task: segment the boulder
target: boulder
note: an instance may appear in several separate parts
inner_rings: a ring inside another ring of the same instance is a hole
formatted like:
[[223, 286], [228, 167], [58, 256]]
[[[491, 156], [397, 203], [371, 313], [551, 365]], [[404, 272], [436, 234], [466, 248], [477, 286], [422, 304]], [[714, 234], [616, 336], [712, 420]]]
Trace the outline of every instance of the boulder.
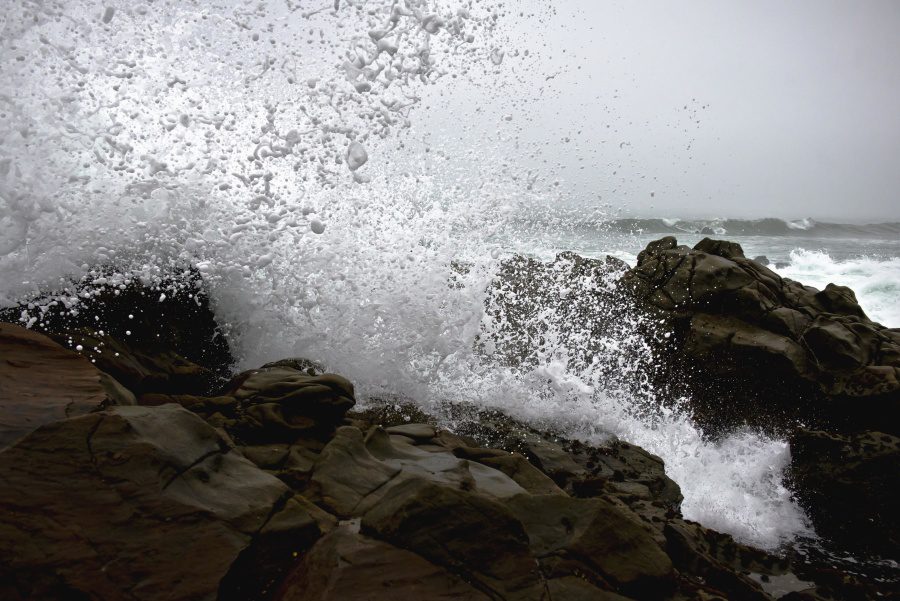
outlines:
[[900, 558], [900, 517], [897, 512], [897, 479], [900, 462], [900, 438], [880, 432], [870, 431], [848, 435], [802, 429], [794, 433], [790, 440], [792, 460], [790, 470], [790, 480], [818, 533], [839, 543], [842, 547], [856, 552], [880, 555], [896, 561]]
[[111, 404], [134, 404], [134, 397], [113, 379], [99, 370], [82, 355], [64, 348], [44, 335], [13, 324], [0, 322], [0, 450], [43, 424], [85, 414]]
[[690, 396], [697, 419], [711, 432], [726, 430], [748, 423], [764, 429], [789, 432], [796, 421], [848, 432], [886, 422], [900, 424], [900, 333], [868, 320], [850, 289], [830, 284], [822, 291], [786, 279], [759, 263], [745, 258], [739, 244], [705, 238], [692, 249], [678, 244], [672, 236], [650, 243], [639, 256], [637, 265], [622, 277], [622, 286], [652, 321], [663, 323], [658, 331], [667, 334], [648, 337], [661, 359], [655, 382], [671, 396]]
[[134, 280], [117, 286], [92, 284], [75, 295], [67, 291], [61, 295], [65, 301], [42, 298], [0, 311], [0, 321], [31, 323], [30, 327], [49, 336], [68, 349], [81, 344], [85, 356], [135, 394], [150, 392], [207, 395], [220, 386], [229, 373], [233, 362], [225, 337], [216, 321], [199, 272], [183, 269], [151, 289]]
[[749, 601], [765, 601], [771, 598], [759, 583], [752, 578], [754, 574], [769, 577], [774, 574], [785, 574], [789, 562], [778, 561], [764, 553], [738, 544], [730, 537], [702, 527], [698, 524], [677, 519], [665, 524], [666, 550], [677, 568], [681, 571], [689, 574], [727, 599], [737, 599]]
[[225, 389], [224, 396], [235, 398], [234, 419], [228, 425], [238, 436], [249, 441], [262, 440], [266, 442], [290, 441], [302, 435], [319, 434], [327, 436], [355, 404], [353, 385], [343, 377], [333, 374], [310, 375], [307, 371], [291, 365], [278, 364], [246, 372], [235, 377]]
[[507, 599], [542, 599], [543, 579], [529, 547], [529, 540], [522, 526], [501, 503], [483, 496], [432, 482], [424, 478], [412, 477], [395, 486], [362, 517], [362, 531], [414, 552], [436, 564], [447, 567], [471, 582], [494, 598]]
[[491, 597], [481, 592], [461, 579], [414, 553], [359, 534], [351, 526], [345, 525], [337, 528], [319, 540], [309, 551], [273, 597], [274, 601], [367, 601], [377, 598], [381, 591], [392, 599], [403, 600], [466, 601], [490, 601]]
[[668, 511], [677, 511], [683, 499], [679, 486], [666, 475], [663, 460], [635, 445], [610, 437], [606, 442], [590, 445], [567, 439], [553, 432], [543, 432], [500, 415], [489, 412], [478, 412], [464, 419], [457, 416], [457, 432], [466, 435], [468, 440], [454, 441], [449, 445], [457, 455], [469, 457], [468, 447], [481, 446], [496, 447], [512, 453], [521, 453], [530, 463], [552, 479], [556, 485], [570, 495], [580, 497], [592, 497], [604, 494], [632, 498], [638, 487], [642, 489], [643, 499]]
[[504, 499], [526, 491], [504, 472], [489, 468], [479, 463], [458, 458], [448, 453], [435, 453], [419, 449], [409, 444], [397, 443], [380, 427], [372, 427], [365, 436], [356, 427], [346, 426], [338, 429], [334, 437], [324, 448], [315, 463], [312, 474], [314, 489], [323, 506], [342, 518], [362, 514], [369, 508], [379, 504], [393, 487], [400, 486], [408, 479], [419, 478], [455, 489], [476, 492], [489, 498]]
[[596, 581], [602, 582], [621, 593], [643, 599], [661, 598], [674, 589], [674, 575], [671, 561], [638, 517], [602, 499], [577, 499], [555, 495], [521, 495], [507, 501], [507, 506], [524, 527], [533, 553], [543, 561], [554, 555], [581, 564], [578, 573], [593, 574]]
[[279, 554], [290, 557], [290, 550], [301, 550], [319, 536], [322, 526], [283, 483], [262, 471], [233, 450], [224, 438], [197, 416], [174, 404], [157, 407], [121, 407], [47, 424], [0, 453], [0, 590], [4, 599], [91, 599], [190, 600], [218, 598], [220, 584], [239, 557], [251, 548], [277, 541], [291, 544]]

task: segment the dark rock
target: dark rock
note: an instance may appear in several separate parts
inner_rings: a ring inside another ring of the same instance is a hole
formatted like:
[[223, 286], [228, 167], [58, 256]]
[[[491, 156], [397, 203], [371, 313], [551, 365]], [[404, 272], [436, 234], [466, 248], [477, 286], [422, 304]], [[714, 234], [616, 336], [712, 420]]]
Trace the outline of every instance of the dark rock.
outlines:
[[380, 426], [370, 429], [366, 436], [357, 428], [346, 426], [338, 429], [334, 437], [323, 449], [314, 466], [312, 477], [317, 499], [332, 512], [342, 517], [350, 517], [361, 514], [369, 508], [379, 504], [392, 488], [411, 478], [426, 477], [433, 482], [453, 488], [480, 493], [487, 497], [502, 499], [526, 492], [516, 482], [501, 472], [477, 463], [455, 457], [449, 453], [440, 454], [422, 450], [408, 444], [396, 444]]
[[694, 246], [694, 250], [704, 252], [729, 259], [745, 258], [741, 245], [737, 243], [721, 240], [715, 240], [708, 238], [704, 238]]
[[[768, 599], [788, 591], [797, 598], [868, 598], [888, 588], [889, 576], [872, 584], [840, 567], [827, 549], [787, 561], [740, 545], [729, 537], [680, 519], [681, 494], [658, 457], [622, 440], [590, 445], [492, 413], [449, 404], [434, 418], [396, 400], [355, 414], [352, 384], [305, 359], [285, 359], [239, 375], [222, 387], [220, 365], [190, 346], [184, 335], [211, 336], [219, 330], [180, 323], [183, 316], [162, 315], [158, 333], [144, 325], [138, 345], [92, 330], [76, 319], [55, 332], [65, 344], [74, 335], [93, 338], [122, 384], [62, 348], [67, 374], [88, 374], [89, 385], [73, 384], [87, 399], [63, 408], [33, 368], [3, 357], [0, 370], [20, 386], [7, 401], [12, 416], [29, 391], [42, 390], [42, 421], [51, 420], [0, 454], [0, 598], [84, 599], [89, 598], [262, 600], [403, 598], [576, 600], [581, 599]], [[559, 339], [578, 348], [573, 365], [590, 361], [600, 336], [614, 335], [627, 319], [663, 327], [672, 337], [663, 340], [642, 329], [675, 382], [694, 394], [698, 419], [723, 419], [723, 430], [740, 425], [748, 414], [790, 425], [798, 416], [833, 423], [861, 407], [862, 420], [840, 422], [848, 432], [878, 414], [890, 432], [898, 377], [900, 334], [867, 321], [851, 291], [831, 285], [821, 292], [789, 281], [744, 256], [739, 245], [706, 239], [690, 250], [669, 236], [648, 246], [632, 271], [618, 261], [593, 261], [562, 252], [551, 264], [515, 256], [500, 267], [503, 278], [489, 292], [488, 311], [508, 345], [494, 344], [487, 330], [477, 344], [486, 355], [516, 365], [540, 359], [527, 350]], [[889, 512], [898, 440], [888, 434], [800, 432], [792, 439], [794, 487], [823, 533], [848, 548], [895, 557], [897, 524]], [[67, 415], [135, 401], [143, 406], [119, 407], [59, 421]], [[160, 301], [146, 297], [148, 315]], [[37, 327], [61, 324], [49, 318]]]
[[666, 550], [678, 569], [692, 578], [698, 578], [702, 584], [720, 592], [727, 599], [755, 601], [764, 601], [770, 598], [761, 586], [750, 577], [750, 571], [766, 574], [784, 573], [787, 565], [780, 565], [764, 553], [739, 545], [730, 537], [704, 528], [699, 525], [681, 520], [673, 520], [665, 525]]
[[614, 486], [625, 481], [643, 486], [649, 496], [649, 500], [669, 510], [678, 510], [682, 497], [679, 486], [665, 474], [663, 460], [635, 445], [613, 439], [602, 445], [591, 446], [550, 433], [543, 433], [502, 416], [479, 412], [468, 421], [457, 418], [458, 431], [469, 436], [465, 446], [485, 445], [497, 447], [512, 452], [519, 452], [570, 495], [581, 497], [591, 497], [603, 494], [633, 496], [633, 487], [630, 492]]
[[63, 347], [41, 334], [12, 324], [0, 323], [0, 427], [0, 450], [41, 425], [67, 418], [85, 414], [108, 405], [135, 403], [134, 397], [114, 380], [99, 370], [82, 356]]
[[45, 425], [0, 454], [0, 585], [6, 599], [216, 599], [220, 583], [240, 556], [254, 546], [254, 553], [273, 540], [291, 540], [291, 548], [302, 549], [318, 536], [321, 526], [303, 506], [292, 500], [293, 491], [234, 452], [216, 431], [199, 418], [175, 404], [158, 407], [121, 407]]
[[601, 499], [574, 499], [563, 496], [520, 495], [509, 500], [506, 505], [523, 525], [528, 535], [532, 551], [538, 558], [545, 559], [552, 555], [580, 563], [579, 573], [595, 573], [597, 582], [605, 582], [624, 594], [644, 599], [661, 598], [674, 589], [674, 576], [671, 562], [638, 517]]
[[771, 263], [769, 259], [764, 255], [760, 255], [753, 258], [753, 261], [763, 266], [769, 266]]
[[862, 319], [866, 319], [865, 315], [858, 303], [855, 294], [850, 288], [829, 283], [824, 290], [818, 292], [814, 295], [816, 300], [820, 303], [825, 310], [831, 313], [856, 316]]
[[225, 389], [225, 395], [236, 399], [234, 422], [228, 426], [240, 437], [247, 440], [290, 441], [302, 435], [319, 432], [328, 435], [342, 419], [345, 413], [355, 405], [353, 385], [343, 377], [333, 374], [312, 375], [293, 366], [280, 364], [239, 374]]
[[179, 273], [152, 289], [133, 281], [121, 289], [111, 287], [95, 289], [71, 309], [61, 302], [50, 302], [42, 308], [28, 309], [34, 304], [24, 303], [20, 306], [0, 311], [0, 321], [14, 322], [36, 317], [33, 328], [48, 335], [64, 346], [71, 348], [79, 344], [85, 348], [84, 355], [95, 361], [96, 366], [113, 377], [134, 393], [156, 392], [205, 395], [217, 388], [229, 373], [233, 360], [223, 333], [216, 322], [199, 274], [188, 270]]
[[426, 439], [432, 439], [436, 434], [435, 429], [431, 426], [427, 424], [417, 423], [392, 426], [385, 429], [388, 434], [401, 435], [417, 440]]
[[895, 560], [900, 559], [900, 518], [897, 511], [897, 477], [900, 464], [900, 438], [879, 432], [872, 431], [846, 436], [819, 431], [799, 430], [790, 439], [792, 460], [790, 471], [791, 480], [818, 533], [839, 542], [842, 547], [858, 552], [879, 554]]
[[551, 579], [547, 583], [547, 589], [550, 599], [556, 601], [628, 601], [632, 599], [613, 592], [599, 589], [580, 576], [570, 575]]
[[477, 590], [459, 578], [414, 553], [354, 532], [350, 526], [340, 526], [319, 540], [290, 575], [274, 597], [275, 601], [366, 601], [374, 599], [382, 591], [392, 599], [403, 600], [466, 601], [490, 601], [491, 597]]
[[362, 517], [363, 531], [415, 552], [438, 565], [449, 567], [492, 597], [514, 599], [540, 599], [544, 581], [529, 548], [529, 539], [520, 523], [499, 503], [477, 494], [472, 494], [420, 478], [410, 478], [397, 485]]
[[261, 369], [277, 367], [286, 367], [294, 369], [298, 371], [304, 372], [308, 375], [313, 376], [322, 374], [327, 371], [322, 364], [305, 358], [290, 358], [264, 364]]
[[623, 285], [653, 320], [661, 320], [669, 337], [652, 342], [661, 358], [655, 382], [671, 396], [690, 396], [698, 420], [711, 432], [727, 430], [746, 423], [772, 431], [789, 432], [796, 421], [848, 431], [887, 422], [897, 424], [900, 416], [900, 341], [895, 332], [867, 319], [849, 288], [829, 284], [822, 292], [781, 277], [759, 263], [745, 259], [739, 245], [707, 238], [698, 243], [693, 250], [677, 246], [675, 239], [668, 237], [649, 244], [639, 257], [638, 264], [623, 277]]
[[154, 393], [205, 395], [221, 386], [221, 374], [194, 362], [171, 350], [158, 345], [146, 347], [135, 341], [118, 339], [108, 335], [102, 336], [89, 329], [68, 329], [62, 334], [53, 334], [54, 339], [63, 344], [70, 340], [89, 349], [98, 349], [102, 352], [90, 352], [91, 357], [97, 366], [114, 377], [137, 394]]
[[522, 455], [494, 449], [484, 449], [468, 447], [457, 447], [454, 453], [458, 457], [468, 459], [482, 464], [502, 472], [531, 494], [540, 495], [566, 495], [564, 491], [560, 489], [552, 479], [537, 468]]

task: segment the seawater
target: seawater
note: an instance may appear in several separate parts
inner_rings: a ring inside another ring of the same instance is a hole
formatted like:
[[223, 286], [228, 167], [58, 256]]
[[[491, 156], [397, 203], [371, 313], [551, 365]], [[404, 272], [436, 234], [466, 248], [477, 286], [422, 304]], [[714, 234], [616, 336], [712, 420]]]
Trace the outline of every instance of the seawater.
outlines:
[[[900, 236], [891, 238], [861, 237], [754, 236], [735, 235], [723, 232], [709, 237], [739, 242], [748, 258], [765, 257], [769, 267], [780, 275], [819, 289], [831, 283], [851, 288], [869, 318], [887, 327], [900, 328]], [[572, 250], [588, 257], [615, 256], [634, 266], [638, 254], [650, 242], [666, 235], [674, 235], [680, 244], [692, 246], [708, 235], [683, 232], [632, 233], [626, 234], [611, 231], [601, 222], [588, 227], [560, 228], [549, 230], [548, 236], [529, 249], [532, 254], [547, 259], [564, 250]]]
[[[572, 349], [548, 336], [534, 367], [507, 369], [475, 349], [477, 336], [491, 324], [484, 310], [485, 292], [501, 260], [511, 253], [550, 253], [556, 248], [633, 257], [645, 241], [592, 233], [589, 242], [574, 240], [566, 219], [530, 220], [524, 216], [545, 213], [556, 185], [516, 165], [539, 157], [545, 141], [528, 142], [512, 129], [499, 152], [441, 144], [444, 126], [417, 120], [426, 106], [448, 109], [447, 121], [464, 119], [440, 99], [443, 90], [493, 88], [511, 94], [551, 9], [512, 12], [501, 2], [458, 3], [420, 0], [298, 2], [52, 2], [5, 3], [0, 53], [0, 304], [29, 300], [22, 323], [34, 325], [50, 302], [78, 311], [84, 297], [138, 280], [155, 287], [175, 268], [189, 264], [201, 272], [242, 369], [287, 356], [313, 357], [353, 380], [364, 403], [387, 396], [408, 399], [427, 409], [446, 403], [497, 409], [590, 442], [618, 436], [658, 454], [684, 493], [684, 516], [773, 551], [813, 532], [781, 479], [790, 458], [787, 443], [745, 430], [711, 441], [679, 409], [679, 401], [620, 384], [639, 379], [649, 356], [629, 322], [605, 343], [594, 364], [581, 369], [569, 368]], [[534, 37], [518, 45], [502, 24], [513, 17], [534, 20]], [[830, 268], [824, 255], [796, 254], [789, 265], [819, 264], [824, 275]], [[497, 102], [504, 124], [518, 108]], [[864, 308], [877, 311], [862, 289]], [[757, 252], [779, 256], [769, 245]]]

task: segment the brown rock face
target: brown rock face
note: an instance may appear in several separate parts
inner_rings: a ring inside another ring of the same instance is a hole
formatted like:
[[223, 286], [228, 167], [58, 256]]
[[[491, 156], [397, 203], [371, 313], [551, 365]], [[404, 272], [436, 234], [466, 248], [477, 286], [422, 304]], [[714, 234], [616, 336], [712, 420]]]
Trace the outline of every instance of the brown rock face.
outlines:
[[161, 282], [161, 288], [150, 289], [133, 280], [123, 287], [106, 287], [80, 299], [74, 311], [65, 303], [44, 304], [37, 309], [27, 303], [0, 311], [0, 321], [18, 322], [23, 313], [36, 319], [31, 327], [49, 336], [67, 348], [82, 345], [86, 356], [95, 361], [98, 368], [109, 374], [135, 394], [157, 393], [205, 395], [222, 384], [220, 379], [228, 375], [233, 361], [223, 334], [215, 320], [199, 273], [186, 269], [175, 274], [171, 280]]
[[896, 426], [900, 412], [900, 333], [868, 320], [849, 288], [829, 284], [822, 292], [780, 276], [768, 268], [744, 257], [738, 244], [705, 238], [692, 249], [680, 245], [670, 236], [650, 244], [622, 281], [639, 305], [667, 323], [662, 329], [675, 334], [662, 346], [666, 365], [671, 366], [666, 378], [686, 384], [700, 420], [713, 429], [726, 428], [748, 421], [758, 425], [789, 424], [798, 419], [848, 430], [890, 422]]
[[361, 535], [347, 526], [341, 526], [319, 540], [284, 583], [275, 598], [279, 601], [367, 601], [374, 598], [375, 591], [385, 591], [392, 600], [401, 601], [427, 600], [440, 601], [490, 601], [490, 597], [474, 588], [460, 579], [416, 554]]
[[175, 404], [158, 407], [121, 407], [45, 425], [0, 454], [0, 587], [3, 599], [216, 599], [219, 584], [238, 557], [269, 527], [280, 523], [291, 532], [295, 547], [319, 534], [318, 525], [300, 505], [291, 502], [292, 490], [233, 451], [215, 430], [198, 417]]
[[43, 424], [91, 412], [110, 400], [101, 372], [83, 357], [62, 347], [45, 336], [16, 325], [0, 322], [0, 450]]
[[[96, 315], [72, 314], [74, 322], [54, 333], [66, 344], [76, 336], [98, 335], [96, 359], [120, 356], [103, 364], [123, 378], [128, 390], [77, 356], [28, 331], [2, 326], [3, 342], [15, 351], [0, 358], [8, 416], [39, 414], [28, 426], [39, 428], [0, 451], [0, 599], [291, 601], [304, 599], [420, 599], [518, 601], [771, 599], [806, 588], [799, 598], [874, 598], [891, 592], [886, 579], [869, 582], [835, 566], [835, 559], [778, 559], [680, 517], [680, 487], [666, 476], [662, 459], [619, 439], [591, 446], [499, 415], [450, 403], [440, 414], [456, 425], [453, 433], [438, 428], [440, 421], [397, 401], [352, 414], [354, 391], [349, 381], [303, 359], [286, 359], [237, 375], [226, 384], [221, 372], [228, 356], [208, 308], [189, 288], [165, 303], [150, 291], [131, 290], [123, 306], [110, 294], [102, 303], [105, 333], [85, 331]], [[851, 292], [835, 287], [810, 293], [819, 313], [806, 312], [786, 285], [783, 299], [767, 294], [766, 278], [742, 263], [739, 246], [707, 240], [696, 252], [703, 269], [675, 270], [660, 281], [679, 278], [653, 310], [688, 323], [671, 351], [700, 365], [699, 356], [714, 357], [716, 369], [751, 371], [755, 364], [727, 358], [778, 354], [793, 387], [798, 366], [815, 371], [827, 360], [837, 374], [867, 372], [860, 386], [890, 386], [890, 332], [871, 327], [854, 308]], [[874, 432], [854, 437], [814, 432], [795, 441], [795, 477], [807, 494], [820, 494], [822, 515], [874, 538], [878, 532], [841, 514], [838, 503], [877, 510], [867, 515], [889, 529], [897, 440]], [[514, 260], [505, 266], [540, 298], [534, 303], [501, 286], [493, 291], [510, 319], [498, 327], [533, 325], [545, 302], [575, 323], [566, 342], [587, 341], [630, 314], [634, 305], [624, 302], [613, 313], [596, 314], [598, 300], [623, 300], [614, 283], [615, 262], [588, 261], [563, 253], [542, 280], [517, 269], [532, 263]], [[127, 345], [107, 334], [130, 326], [132, 310], [139, 323]], [[642, 264], [675, 247], [664, 239], [642, 254]], [[699, 309], [694, 295], [711, 302], [725, 289], [721, 310]], [[57, 395], [74, 390], [81, 400], [62, 403]], [[493, 349], [512, 361], [516, 346]], [[592, 342], [573, 361], [589, 360]], [[48, 373], [74, 384], [45, 381]], [[55, 326], [52, 315], [38, 327]]]

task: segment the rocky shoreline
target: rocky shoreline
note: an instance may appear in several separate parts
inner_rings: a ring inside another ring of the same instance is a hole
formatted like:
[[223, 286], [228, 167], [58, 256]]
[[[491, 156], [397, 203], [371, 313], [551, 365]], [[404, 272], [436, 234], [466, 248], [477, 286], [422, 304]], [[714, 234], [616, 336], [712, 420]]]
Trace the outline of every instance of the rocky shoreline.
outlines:
[[[519, 257], [505, 262], [489, 302], [505, 319], [507, 345], [496, 352], [509, 362], [529, 360], [514, 336], [538, 307], [554, 304], [598, 334], [636, 311], [660, 328], [643, 333], [660, 359], [653, 386], [694, 399], [694, 416], [713, 432], [760, 422], [791, 438], [791, 484], [825, 540], [822, 553], [772, 555], [746, 546], [680, 516], [681, 490], [665, 473], [663, 460], [624, 440], [593, 447], [489, 412], [465, 412], [454, 419], [454, 427], [399, 400], [357, 408], [352, 383], [306, 359], [287, 359], [233, 376], [232, 357], [197, 277], [180, 277], [180, 291], [165, 298], [139, 285], [98, 292], [74, 316], [63, 304], [47, 307], [27, 330], [21, 323], [23, 307], [0, 314], [0, 593], [4, 599], [202, 599], [287, 601], [305, 599], [781, 599], [790, 600], [891, 598], [900, 595], [896, 569], [900, 539], [893, 492], [897, 482], [900, 333], [869, 321], [847, 288], [809, 289], [743, 257], [739, 245], [706, 239], [690, 250], [667, 237], [648, 246], [632, 270], [612, 260], [595, 262], [566, 252], [550, 265]], [[837, 564], [828, 548], [893, 560], [884, 574], [859, 573]], [[598, 295], [622, 295], [621, 314], [594, 311]], [[504, 291], [523, 290], [525, 273], [529, 286], [512, 307]]]

